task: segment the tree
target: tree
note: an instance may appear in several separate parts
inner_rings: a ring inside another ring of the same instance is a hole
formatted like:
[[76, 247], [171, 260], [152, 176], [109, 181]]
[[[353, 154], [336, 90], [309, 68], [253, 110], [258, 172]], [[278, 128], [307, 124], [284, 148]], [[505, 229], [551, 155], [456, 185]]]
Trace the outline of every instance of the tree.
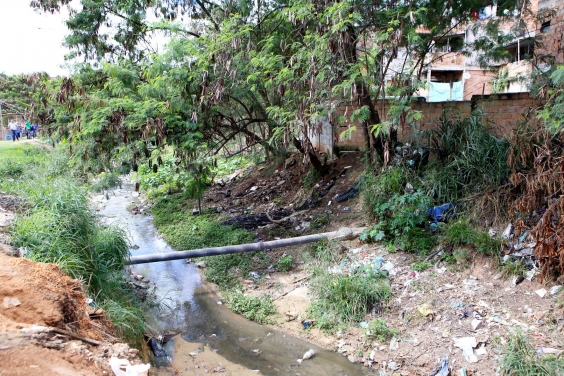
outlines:
[[[83, 100], [90, 112], [74, 117], [79, 133], [87, 129], [97, 130], [77, 137], [96, 135], [103, 144], [108, 140], [111, 149], [149, 139], [157, 148], [166, 143], [174, 146], [183, 159], [193, 159], [204, 144], [206, 153], [215, 154], [237, 139], [245, 139], [247, 147], [258, 143], [264, 148], [267, 158], [274, 153], [283, 153], [292, 145], [308, 156], [317, 169], [323, 169], [308, 137], [322, 118], [333, 124], [349, 119], [362, 121], [367, 153], [374, 146], [381, 157], [393, 150], [391, 143], [396, 141], [397, 128], [421, 116], [409, 107], [413, 94], [421, 84], [418, 78], [429, 63], [434, 41], [451, 33], [457, 27], [471, 21], [473, 13], [492, 2], [484, 0], [463, 0], [453, 3], [435, 0], [389, 1], [259, 1], [252, 6], [247, 2], [222, 1], [218, 2], [154, 0], [143, 3], [124, 0], [80, 0], [83, 8], [74, 14], [68, 24], [71, 31], [66, 44], [87, 59], [107, 59], [115, 63], [103, 67], [100, 72], [102, 79], [96, 87], [83, 87]], [[161, 55], [146, 55], [139, 45], [155, 29], [166, 30], [173, 37], [167, 52]], [[152, 10], [168, 21], [182, 15], [190, 16], [192, 21], [188, 26], [170, 22], [148, 23], [146, 14]], [[31, 5], [51, 12], [69, 4], [66, 0], [36, 0]], [[375, 105], [377, 100], [390, 96], [394, 98], [386, 123]], [[357, 109], [344, 117], [334, 117], [336, 104], [352, 102]], [[499, 19], [483, 27], [485, 35], [499, 34]], [[507, 0], [503, 6], [515, 6], [519, 1]], [[101, 29], [104, 23], [114, 24], [115, 28]]]

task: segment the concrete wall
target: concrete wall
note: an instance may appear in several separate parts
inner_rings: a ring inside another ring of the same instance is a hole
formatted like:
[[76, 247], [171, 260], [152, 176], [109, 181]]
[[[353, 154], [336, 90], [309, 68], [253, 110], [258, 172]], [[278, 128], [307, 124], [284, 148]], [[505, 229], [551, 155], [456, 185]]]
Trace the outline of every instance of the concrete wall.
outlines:
[[[436, 119], [440, 117], [443, 110], [450, 110], [454, 114], [459, 114], [463, 117], [469, 116], [473, 108], [481, 110], [487, 120], [494, 123], [499, 136], [508, 135], [512, 128], [522, 120], [524, 115], [541, 104], [540, 100], [534, 98], [528, 93], [507, 93], [481, 96], [473, 96], [471, 101], [457, 101], [429, 103], [423, 98], [418, 99], [412, 106], [413, 110], [422, 111], [423, 119], [415, 123], [420, 130], [427, 130], [433, 128], [436, 124]], [[335, 144], [339, 146], [352, 147], [364, 147], [364, 140], [361, 124], [348, 122], [335, 127]], [[398, 130], [398, 138], [403, 142], [411, 142], [413, 135], [413, 127], [407, 123], [403, 128]], [[386, 114], [389, 108], [390, 102], [379, 101], [377, 105], [382, 121], [386, 120]], [[339, 140], [339, 135], [350, 126], [356, 126], [357, 130], [352, 135], [351, 140]], [[338, 107], [338, 116], [346, 112], [350, 114], [355, 108], [349, 104]]]

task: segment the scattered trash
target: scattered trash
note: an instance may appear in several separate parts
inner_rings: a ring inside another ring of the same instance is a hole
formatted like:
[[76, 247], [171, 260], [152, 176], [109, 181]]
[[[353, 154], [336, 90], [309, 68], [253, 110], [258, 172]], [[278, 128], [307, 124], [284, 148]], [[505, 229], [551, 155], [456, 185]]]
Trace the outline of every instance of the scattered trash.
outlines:
[[487, 355], [487, 350], [485, 349], [485, 345], [482, 344], [479, 348], [476, 349], [475, 354], [478, 355]]
[[140, 247], [139, 246], [135, 244], [135, 246], [134, 244], [131, 248], [134, 250], [138, 250]]
[[507, 326], [510, 326], [510, 324], [505, 320], [501, 318], [497, 317], [493, 317], [493, 321], [500, 324]]
[[495, 230], [490, 228], [488, 232], [488, 235], [493, 238], [498, 233]]
[[331, 200], [329, 201], [327, 206], [331, 206], [332, 202]]
[[395, 350], [399, 349], [399, 343], [397, 337], [393, 337], [391, 341], [390, 340], [389, 349], [391, 350]]
[[368, 328], [368, 323], [366, 322], [360, 322], [359, 325], [359, 327], [364, 329], [367, 328]]
[[464, 367], [460, 369], [459, 372], [459, 376], [467, 376], [467, 373], [465, 368]]
[[515, 278], [514, 283], [515, 286], [518, 285], [525, 280], [525, 277], [521, 275], [519, 275], [519, 276]]
[[525, 279], [529, 280], [527, 281], [532, 281], [534, 278], [538, 273], [538, 269], [530, 269], [532, 270], [528, 270], [525, 274]]
[[5, 309], [7, 309], [11, 307], [11, 306], [16, 307], [20, 305], [21, 303], [18, 298], [14, 297], [5, 297], [3, 300], [3, 305]]
[[[460, 302], [455, 299], [452, 299], [451, 302], [451, 308], [456, 309], [454, 308], [464, 307], [465, 305], [464, 303], [460, 301]], [[448, 285], [445, 285], [445, 289], [446, 287]]]
[[200, 261], [194, 264], [199, 268], [205, 268], [206, 266], [206, 265], [205, 261]]
[[433, 317], [435, 313], [432, 309], [430, 304], [427, 304], [427, 303], [418, 307], [418, 311], [425, 317], [431, 316]]
[[192, 214], [195, 215], [199, 215], [200, 213], [201, 212], [197, 209], [193, 209]]
[[481, 327], [483, 326], [483, 322], [481, 320], [473, 319], [471, 323], [472, 329], [475, 331]]
[[312, 358], [315, 354], [315, 350], [313, 349], [308, 350], [304, 355], [303, 354], [302, 360], [306, 360]]
[[314, 322], [314, 320], [304, 320], [303, 319], [302, 324], [304, 328], [305, 330], [305, 328], [309, 328], [313, 326]]
[[126, 359], [122, 359], [115, 357], [111, 357], [109, 361], [110, 366], [112, 370], [116, 376], [147, 376], [150, 368], [150, 364], [145, 364], [133, 365]]
[[427, 210], [427, 213], [433, 218], [433, 222], [436, 223], [445, 221], [447, 219], [456, 218], [455, 206], [449, 203], [448, 204], [444, 204], [440, 206], [436, 206], [431, 208]]
[[257, 186], [254, 186], [250, 188], [249, 191], [252, 192], [256, 191], [258, 188]]
[[509, 223], [507, 227], [505, 229], [502, 234], [502, 237], [507, 240], [511, 238], [513, 233], [513, 227], [512, 223]]
[[448, 376], [449, 374], [449, 365], [448, 358], [449, 360], [448, 354], [442, 358], [438, 367], [434, 369], [431, 373], [431, 376]]
[[149, 345], [151, 349], [155, 356], [156, 357], [165, 357], [167, 356], [167, 352], [163, 349], [160, 343], [156, 338], [152, 337], [149, 341]]
[[249, 275], [251, 278], [256, 279], [260, 279], [260, 275], [258, 273], [254, 272], [250, 272]]
[[344, 206], [343, 211], [350, 211], [350, 207], [345, 207]]
[[538, 296], [542, 298], [547, 294], [547, 290], [543, 288], [536, 290], [535, 292]]
[[550, 294], [553, 295], [558, 294], [564, 287], [564, 286], [560, 285], [556, 285], [558, 286], [553, 286], [550, 290]]
[[359, 193], [362, 182], [364, 178], [364, 176], [362, 176], [350, 189], [343, 193], [339, 194], [338, 193], [338, 197], [337, 201], [339, 202], [343, 202], [348, 200], [348, 199], [356, 197]]
[[399, 369], [399, 367], [395, 361], [389, 361], [387, 366], [390, 370], [395, 371], [395, 370]]
[[564, 350], [561, 350], [553, 348], [540, 347], [537, 351], [538, 355], [545, 354], [550, 354], [557, 355], [561, 354]]
[[454, 346], [460, 348], [463, 352], [464, 357], [466, 361], [472, 363], [476, 363], [478, 360], [474, 352], [473, 348], [477, 346], [476, 337], [463, 337], [455, 340]]

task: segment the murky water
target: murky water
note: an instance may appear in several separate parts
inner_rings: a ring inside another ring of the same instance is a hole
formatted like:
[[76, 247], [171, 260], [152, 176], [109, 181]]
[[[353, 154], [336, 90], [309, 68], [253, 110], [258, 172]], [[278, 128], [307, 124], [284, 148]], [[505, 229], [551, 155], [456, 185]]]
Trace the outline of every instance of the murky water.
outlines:
[[[346, 358], [300, 339], [250, 321], [232, 312], [227, 307], [218, 304], [218, 297], [202, 283], [199, 272], [193, 264], [186, 264], [181, 260], [138, 265], [132, 267], [136, 273], [145, 276], [155, 283], [157, 299], [161, 302], [161, 308], [151, 312], [148, 322], [150, 326], [160, 331], [181, 332], [184, 339], [190, 342], [203, 342], [208, 344], [229, 361], [240, 364], [251, 369], [258, 369], [265, 375], [293, 375], [297, 373], [309, 375], [362, 375], [370, 373], [363, 366], [351, 364]], [[135, 198], [136, 194], [132, 191], [130, 186], [124, 186], [125, 189], [117, 190], [109, 196], [109, 200], [104, 200], [105, 208], [99, 212], [107, 223], [117, 223], [128, 230], [132, 243], [140, 248], [131, 251], [132, 255], [139, 255], [174, 251], [157, 233], [151, 217], [147, 215], [133, 215], [125, 209]], [[296, 360], [312, 347], [317, 353], [312, 359], [305, 361], [300, 365]]]

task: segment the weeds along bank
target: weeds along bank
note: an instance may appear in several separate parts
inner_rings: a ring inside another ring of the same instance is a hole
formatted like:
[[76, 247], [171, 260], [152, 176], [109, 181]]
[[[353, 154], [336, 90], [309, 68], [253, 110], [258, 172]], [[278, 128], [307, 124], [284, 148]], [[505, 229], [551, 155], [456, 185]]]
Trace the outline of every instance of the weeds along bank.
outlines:
[[95, 305], [104, 309], [119, 334], [130, 343], [139, 345], [143, 338], [144, 324], [141, 304], [127, 286], [122, 272], [125, 260], [128, 255], [128, 243], [125, 232], [118, 227], [101, 225], [87, 201], [88, 188], [83, 177], [69, 165], [68, 152], [63, 148], [51, 149], [41, 145], [0, 142], [0, 190], [19, 199], [21, 204], [18, 214], [10, 230], [10, 239], [13, 245], [22, 251], [25, 257], [35, 261], [46, 262], [58, 264], [65, 273], [72, 277], [82, 281], [88, 296], [93, 300]]

